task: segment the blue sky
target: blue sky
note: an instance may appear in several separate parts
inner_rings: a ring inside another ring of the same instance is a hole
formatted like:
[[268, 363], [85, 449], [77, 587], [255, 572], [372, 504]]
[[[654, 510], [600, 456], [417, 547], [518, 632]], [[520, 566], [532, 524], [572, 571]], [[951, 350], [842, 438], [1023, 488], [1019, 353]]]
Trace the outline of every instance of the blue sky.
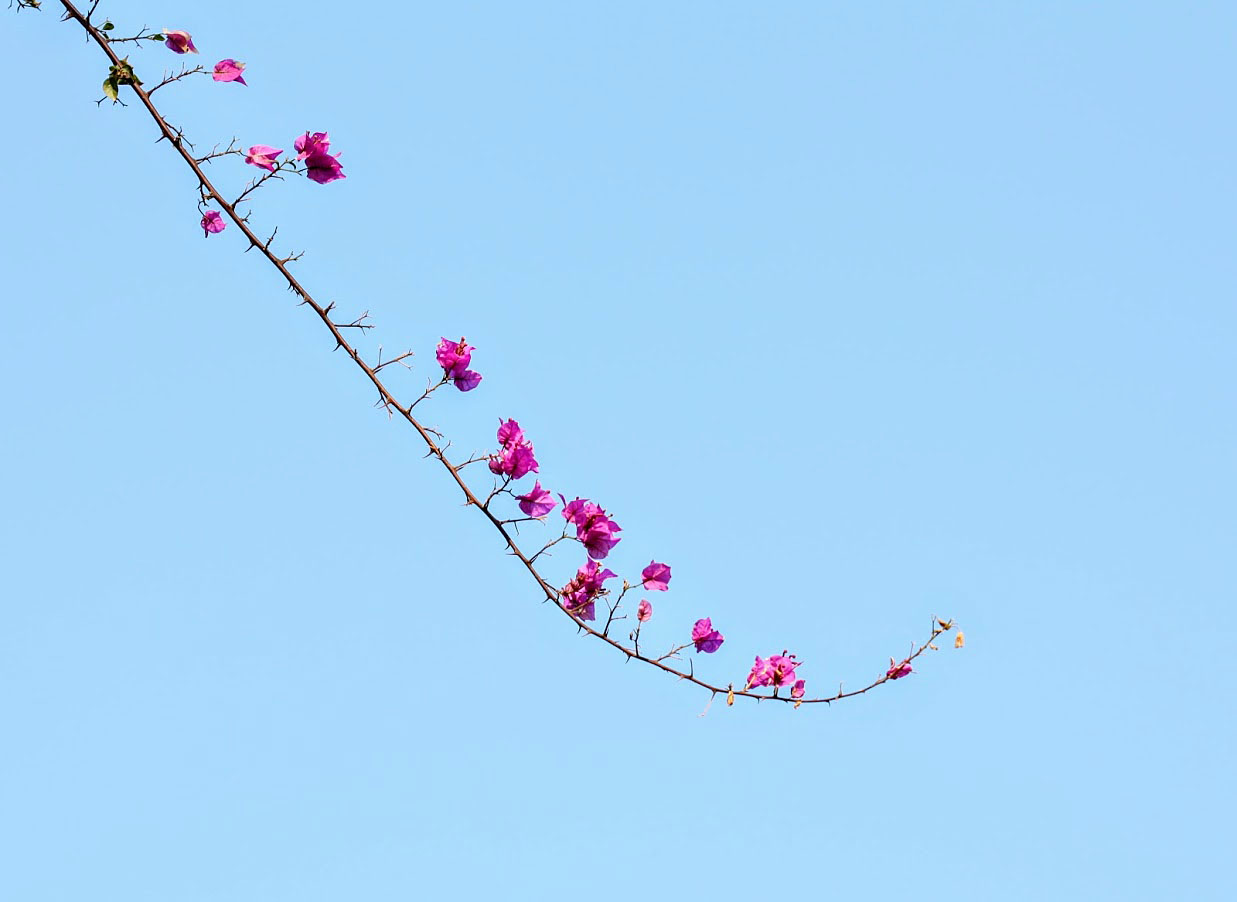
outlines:
[[[233, 229], [203, 241], [191, 178], [137, 107], [94, 106], [107, 66], [46, 1], [44, 13], [0, 18], [0, 46], [11, 72], [0, 228], [8, 341], [0, 362], [4, 488], [0, 535], [0, 897], [24, 900], [278, 900], [782, 895], [855, 899], [1227, 899], [1234, 784], [1235, 503], [1232, 35], [1237, 16], [1228, 4], [453, 3], [302, 6], [297, 14], [243, 2], [102, 5], [122, 32], [144, 24], [192, 31], [203, 60], [243, 59], [249, 87], [189, 81], [155, 96], [202, 150], [230, 138], [285, 147], [303, 130], [328, 130], [348, 178], [323, 187], [292, 179], [259, 194], [253, 222], [307, 253], [296, 272], [318, 297], [376, 321], [365, 349], [416, 350], [418, 368], [395, 385], [419, 392], [439, 335], [467, 335], [485, 380], [476, 392], [436, 397], [426, 416], [464, 451], [490, 448], [498, 417], [517, 417], [536, 445], [544, 485], [601, 502], [625, 529], [609, 565], [629, 576], [655, 556], [675, 569], [646, 633], [669, 645], [709, 615], [728, 641], [699, 668], [720, 682], [743, 679], [754, 655], [791, 649], [814, 688], [869, 681], [942, 615], [961, 621], [968, 647], [928, 655], [912, 677], [829, 709], [713, 705], [705, 695], [576, 637], [402, 427], [372, 408], [372, 391]], [[131, 54], [147, 81], [179, 60], [155, 46]], [[254, 171], [225, 159], [211, 173], [238, 190]], [[562, 583], [579, 562], [571, 551], [547, 568]]]

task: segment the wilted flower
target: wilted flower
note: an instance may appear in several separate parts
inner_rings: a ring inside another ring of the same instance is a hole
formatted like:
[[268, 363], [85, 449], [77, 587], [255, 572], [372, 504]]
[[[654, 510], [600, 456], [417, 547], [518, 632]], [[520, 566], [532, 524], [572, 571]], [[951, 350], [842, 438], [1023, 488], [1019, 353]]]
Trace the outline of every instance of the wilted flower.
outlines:
[[805, 693], [805, 680], [797, 680], [794, 684], [791, 691], [791, 697], [795, 699], [799, 699], [803, 697]]
[[277, 158], [282, 154], [284, 150], [265, 145], [256, 145], [251, 147], [245, 158], [245, 162], [274, 172], [276, 167]]
[[642, 623], [646, 622], [651, 618], [653, 610], [651, 604], [646, 600], [641, 600], [637, 609], [637, 620]]
[[724, 642], [724, 637], [719, 631], [712, 629], [711, 618], [704, 618], [696, 621], [692, 630], [692, 640], [697, 652], [712, 653], [718, 650]]
[[226, 227], [226, 223], [219, 212], [212, 210], [206, 212], [203, 216], [200, 224], [204, 231], [205, 235], [221, 233]]
[[531, 491], [526, 494], [515, 496], [521, 511], [527, 516], [537, 518], [545, 517], [558, 503], [553, 501], [551, 493], [541, 487], [538, 480]]
[[469, 391], [476, 387], [482, 379], [481, 375], [468, 369], [471, 359], [471, 353], [475, 348], [466, 344], [465, 339], [461, 338], [458, 343], [444, 337], [437, 346], [436, 357], [444, 372], [445, 377], [461, 391]]
[[170, 31], [164, 28], [163, 33], [165, 36], [164, 42], [168, 49], [177, 54], [183, 54], [187, 52], [198, 53], [197, 49], [194, 45], [191, 36], [186, 31]]
[[215, 64], [212, 78], [218, 82], [237, 82], [243, 85], [247, 85], [241, 74], [246, 64], [230, 59], [224, 59]]

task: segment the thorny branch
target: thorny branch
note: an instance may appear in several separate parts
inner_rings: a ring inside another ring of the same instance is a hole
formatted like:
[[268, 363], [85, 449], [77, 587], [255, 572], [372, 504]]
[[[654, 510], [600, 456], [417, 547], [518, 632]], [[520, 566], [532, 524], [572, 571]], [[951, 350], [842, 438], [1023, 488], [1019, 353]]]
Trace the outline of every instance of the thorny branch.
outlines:
[[[203, 171], [202, 164], [231, 150], [196, 158], [187, 149], [181, 132], [170, 125], [151, 101], [149, 91], [136, 84], [129, 84], [159, 129], [200, 182], [203, 200], [214, 202], [245, 236], [249, 250], [258, 250], [285, 280], [289, 288], [321, 321], [337, 345], [352, 360], [378, 392], [380, 405], [408, 422], [428, 448], [426, 456], [436, 458], [463, 494], [466, 505], [476, 508], [498, 532], [511, 555], [517, 558], [549, 603], [553, 603], [583, 633], [615, 648], [630, 660], [638, 660], [717, 695], [726, 694], [728, 705], [737, 697], [802, 704], [827, 704], [866, 693], [894, 678], [894, 668], [860, 688], [846, 691], [840, 686], [837, 694], [796, 700], [775, 693], [771, 695], [710, 683], [696, 676], [690, 659], [687, 673], [666, 663], [692, 644], [688, 642], [656, 658], [641, 653], [638, 643], [630, 647], [607, 635], [618, 605], [617, 600], [603, 629], [596, 629], [569, 612], [560, 599], [560, 591], [548, 582], [535, 565], [535, 560], [569, 535], [553, 539], [529, 557], [516, 542], [506, 523], [487, 507], [499, 488], [483, 503], [461, 475], [462, 467], [485, 458], [471, 458], [456, 466], [448, 459], [440, 434], [414, 417], [411, 410], [447, 380], [431, 383], [416, 401], [403, 405], [379, 377], [378, 370], [394, 361], [370, 365], [345, 337], [345, 329], [368, 330], [367, 313], [350, 323], [339, 323], [330, 316], [335, 305], [318, 303], [287, 267], [299, 254], [281, 258], [269, 249], [275, 234], [263, 242], [236, 209], [236, 203], [225, 198]], [[80, 12], [71, 0], [59, 0], [66, 12], [63, 19], [76, 21], [108, 57], [114, 67], [122, 62], [109, 45], [109, 39], [89, 20], [100, 0], [93, 1], [87, 14]], [[908, 664], [933, 646], [933, 640], [954, 627], [953, 622], [933, 619], [930, 638], [918, 646], [900, 663]], [[38, 8], [37, 0], [17, 0], [19, 7]]]

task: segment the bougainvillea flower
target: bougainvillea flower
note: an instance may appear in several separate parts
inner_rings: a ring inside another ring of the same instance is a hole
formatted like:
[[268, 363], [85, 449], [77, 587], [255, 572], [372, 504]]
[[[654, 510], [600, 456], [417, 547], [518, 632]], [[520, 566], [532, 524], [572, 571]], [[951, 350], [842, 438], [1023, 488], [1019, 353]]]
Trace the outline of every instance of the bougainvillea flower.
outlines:
[[342, 168], [337, 157], [326, 153], [312, 153], [305, 159], [306, 175], [310, 180], [320, 184], [326, 184], [336, 180], [348, 177], [342, 173]]
[[205, 235], [221, 233], [226, 227], [226, 223], [219, 212], [211, 210], [206, 212], [203, 216], [200, 223]]
[[482, 379], [481, 375], [468, 369], [471, 359], [471, 353], [475, 348], [466, 344], [463, 338], [456, 342], [443, 337], [437, 347], [436, 357], [444, 372], [444, 377], [455, 384], [460, 391], [469, 391], [476, 387]]
[[595, 600], [609, 591], [604, 588], [604, 582], [618, 575], [607, 569], [601, 570], [599, 564], [591, 560], [580, 568], [571, 581], [559, 591], [564, 609], [581, 620], [595, 620]]
[[294, 145], [298, 153], [298, 160], [303, 160], [315, 152], [329, 153], [329, 140], [328, 133], [324, 132], [311, 133], [307, 132], [303, 135], [297, 138]]
[[585, 545], [590, 557], [596, 560], [604, 559], [621, 540], [613, 535], [622, 530], [614, 521], [610, 520], [601, 507], [589, 501], [578, 498], [569, 503], [561, 494], [564, 506], [562, 513], [565, 519], [577, 527], [577, 539]]
[[515, 496], [521, 511], [527, 516], [537, 518], [545, 517], [558, 504], [553, 499], [551, 493], [541, 487], [538, 480], [531, 491], [526, 494]]
[[490, 458], [488, 464], [490, 471], [496, 475], [504, 475], [516, 481], [531, 472], [539, 472], [539, 466], [534, 456], [533, 447], [528, 442], [504, 449], [501, 454]]
[[500, 424], [497, 434], [497, 438], [502, 448], [507, 448], [524, 442], [524, 433], [516, 420], [509, 419]]
[[748, 689], [769, 685], [771, 681], [771, 669], [767, 661], [757, 655], [753, 667], [746, 682], [745, 688]]
[[284, 150], [265, 145], [256, 145], [251, 147], [245, 158], [245, 162], [274, 172], [278, 158]]
[[646, 600], [641, 600], [637, 609], [637, 620], [642, 623], [646, 622], [651, 618], [653, 610], [651, 604]]
[[796, 682], [795, 668], [802, 663], [797, 661], [794, 655], [790, 655], [784, 650], [781, 655], [774, 655], [766, 660], [757, 655], [746, 685], [747, 688], [770, 686], [778, 687]]
[[165, 36], [164, 42], [168, 49], [177, 54], [183, 54], [187, 52], [198, 53], [197, 49], [194, 45], [191, 36], [186, 31], [170, 31], [164, 28], [163, 33]]
[[692, 630], [692, 640], [697, 652], [712, 653], [718, 650], [724, 642], [724, 636], [718, 631], [712, 628], [711, 618], [704, 618], [696, 621]]
[[912, 673], [912, 668], [909, 662], [905, 660], [896, 664], [891, 657], [889, 668], [886, 675], [888, 679], [895, 680], [902, 678]]
[[642, 570], [642, 584], [645, 589], [651, 591], [666, 591], [671, 575], [669, 565], [653, 561]]
[[797, 680], [794, 684], [791, 691], [791, 697], [795, 699], [801, 699], [805, 693], [805, 680]]
[[224, 59], [215, 64], [212, 78], [218, 82], [237, 82], [243, 85], [247, 85], [242, 75], [245, 64], [232, 59]]

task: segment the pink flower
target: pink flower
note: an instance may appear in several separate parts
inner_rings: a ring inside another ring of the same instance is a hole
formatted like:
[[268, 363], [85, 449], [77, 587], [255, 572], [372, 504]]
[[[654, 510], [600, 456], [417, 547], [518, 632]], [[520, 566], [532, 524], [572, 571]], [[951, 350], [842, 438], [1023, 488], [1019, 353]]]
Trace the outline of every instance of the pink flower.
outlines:
[[608, 569], [602, 570], [597, 562], [590, 560], [581, 568], [569, 583], [560, 590], [560, 596], [564, 609], [581, 620], [595, 620], [595, 600], [609, 591], [604, 588], [604, 581], [618, 576]]
[[889, 680], [896, 680], [902, 678], [912, 673], [912, 668], [908, 660], [897, 663], [891, 658], [891, 663], [886, 675]]
[[206, 212], [203, 216], [200, 224], [204, 231], [204, 235], [215, 234], [222, 232], [226, 227], [226, 223], [219, 212], [211, 210]]
[[645, 589], [651, 591], [667, 591], [670, 578], [670, 567], [666, 564], [653, 561], [642, 570], [642, 584]]
[[597, 560], [604, 559], [608, 554], [621, 540], [613, 535], [622, 529], [613, 521], [609, 519], [604, 510], [594, 503], [579, 498], [569, 503], [560, 495], [564, 504], [562, 515], [577, 528], [577, 539], [583, 543], [590, 557]]
[[797, 680], [794, 684], [791, 691], [791, 697], [795, 699], [801, 699], [805, 693], [805, 680]]
[[245, 162], [265, 169], [271, 172], [275, 171], [277, 159], [284, 151], [267, 145], [256, 145], [251, 147], [245, 158]]
[[792, 684], [796, 681], [795, 668], [802, 664], [784, 650], [781, 655], [774, 655], [766, 660], [758, 656], [747, 680], [746, 688], [769, 686], [779, 687], [785, 685]]
[[[514, 480], [519, 479], [531, 472], [537, 472], [539, 466], [534, 456], [532, 444], [525, 439], [524, 434], [518, 423], [509, 419], [499, 427], [497, 436], [502, 448], [501, 454], [491, 457], [488, 464], [490, 471], [496, 475], [504, 475]], [[555, 505], [551, 504], [547, 511]]]
[[704, 618], [696, 621], [692, 630], [692, 640], [697, 652], [712, 653], [718, 650], [724, 642], [724, 636], [718, 631], [712, 628], [711, 618]]
[[329, 151], [330, 144], [327, 132], [307, 133], [297, 138], [295, 144], [299, 160], [305, 160], [307, 177], [320, 184], [325, 184], [338, 179], [345, 178], [337, 155], [331, 155]]
[[187, 52], [198, 53], [197, 49], [194, 45], [191, 37], [186, 31], [170, 31], [164, 28], [163, 33], [165, 36], [165, 46], [174, 53], [183, 54]]
[[644, 623], [651, 619], [653, 609], [650, 603], [646, 600], [641, 600], [637, 609], [637, 618], [639, 622]]
[[471, 359], [471, 353], [475, 348], [466, 344], [462, 337], [458, 343], [444, 337], [437, 346], [436, 357], [444, 372], [444, 377], [455, 385], [459, 391], [469, 391], [475, 388], [482, 379], [481, 375], [468, 369]]
[[522, 430], [517, 421], [509, 419], [501, 423], [497, 433], [497, 437], [501, 447], [505, 449], [514, 445], [520, 444], [524, 442], [524, 435]]
[[556, 505], [548, 491], [543, 489], [537, 481], [531, 491], [524, 495], [516, 496], [520, 509], [526, 516], [538, 518], [546, 516]]
[[246, 64], [230, 59], [224, 59], [215, 64], [212, 78], [218, 82], [229, 82], [236, 81], [243, 85], [247, 85], [241, 74]]
[[326, 184], [336, 180], [346, 178], [346, 175], [342, 173], [342, 168], [337, 157], [323, 153], [311, 154], [305, 161], [306, 167], [306, 176], [311, 180], [320, 184]]
[[302, 136], [297, 138], [294, 145], [298, 153], [297, 160], [303, 160], [315, 152], [329, 153], [329, 142], [328, 133], [324, 132], [311, 133], [307, 132]]

